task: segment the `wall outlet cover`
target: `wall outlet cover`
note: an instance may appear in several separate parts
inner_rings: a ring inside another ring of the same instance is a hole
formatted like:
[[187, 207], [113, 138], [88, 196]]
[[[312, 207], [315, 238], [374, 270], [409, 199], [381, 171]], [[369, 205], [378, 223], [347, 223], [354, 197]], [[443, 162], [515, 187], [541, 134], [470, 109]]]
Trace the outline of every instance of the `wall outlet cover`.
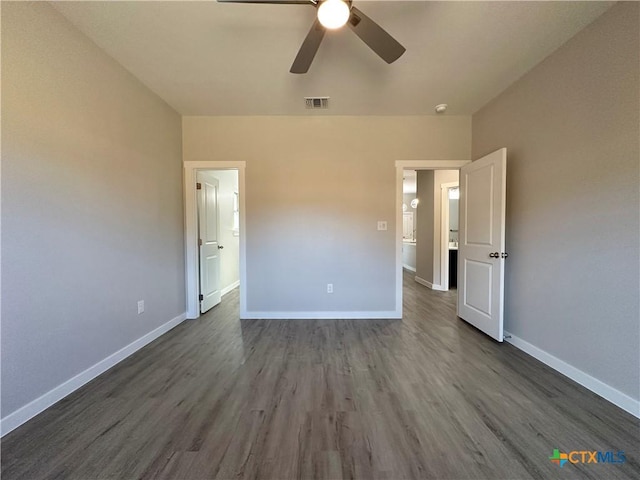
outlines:
[[137, 302], [138, 315], [143, 313], [145, 308], [144, 301], [145, 300], [141, 300]]
[[378, 221], [377, 224], [377, 230], [380, 231], [386, 231], [387, 229], [387, 221]]

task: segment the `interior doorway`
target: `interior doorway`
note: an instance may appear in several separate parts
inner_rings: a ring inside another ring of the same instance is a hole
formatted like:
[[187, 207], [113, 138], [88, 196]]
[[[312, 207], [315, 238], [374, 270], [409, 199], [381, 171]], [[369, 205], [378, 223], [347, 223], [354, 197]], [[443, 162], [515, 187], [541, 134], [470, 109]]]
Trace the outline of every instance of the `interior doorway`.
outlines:
[[459, 181], [441, 184], [441, 224], [440, 231], [441, 235], [440, 248], [440, 255], [441, 275], [440, 284], [444, 292], [452, 288], [457, 288], [457, 267], [459, 236], [458, 220], [459, 216]]
[[[509, 254], [505, 251], [506, 213], [506, 178], [507, 148], [502, 148], [472, 162], [401, 162], [396, 162], [397, 244], [396, 262], [398, 279], [396, 290], [400, 303], [402, 299], [402, 235], [402, 181], [404, 169], [418, 169], [418, 198], [420, 202], [420, 171], [427, 170], [434, 178], [440, 169], [458, 170], [460, 201], [459, 216], [459, 249], [457, 295], [457, 316], [464, 320], [499, 342], [504, 341], [504, 294], [505, 260]], [[420, 251], [425, 248], [420, 246], [420, 226], [421, 220], [419, 215], [418, 221], [417, 246], [418, 250], [416, 275], [415, 280], [436, 290], [435, 280], [439, 277], [442, 283], [442, 269], [438, 272], [435, 266], [431, 271], [431, 282], [420, 278]], [[441, 197], [437, 195], [435, 185], [439, 182], [431, 181], [431, 189], [427, 188], [424, 198], [431, 198], [439, 204], [448, 197], [449, 186], [442, 182]], [[446, 225], [433, 221], [433, 229], [448, 231]], [[433, 238], [440, 245], [449, 240], [434, 233]], [[434, 266], [439, 248], [433, 247]]]
[[[396, 161], [396, 207], [397, 271], [396, 294], [398, 305], [397, 310], [402, 311], [403, 288], [403, 279], [404, 271], [410, 272], [416, 282], [434, 290], [448, 290], [449, 265], [448, 256], [448, 236], [449, 232], [448, 221], [448, 212], [441, 212], [442, 201], [440, 187], [436, 195], [432, 185], [431, 198], [420, 199], [423, 192], [418, 192], [417, 179], [421, 172], [428, 171], [433, 173], [444, 170], [457, 171], [463, 166], [471, 162], [464, 160], [454, 160], [432, 161]], [[418, 249], [429, 249], [438, 266], [434, 276], [433, 264], [427, 267], [433, 274], [427, 279], [420, 276], [421, 268], [425, 265], [419, 265]], [[409, 209], [415, 214], [413, 219], [415, 232], [411, 242], [406, 242], [404, 224], [404, 215]], [[420, 208], [433, 208], [437, 204], [438, 209], [437, 216], [432, 215], [426, 221], [420, 213]], [[438, 218], [437, 227], [438, 239], [432, 238], [430, 242], [426, 240], [424, 232], [431, 231], [433, 236], [436, 230], [434, 222]], [[410, 260], [412, 251], [416, 251], [416, 260], [414, 268], [405, 268], [405, 264], [410, 267], [405, 260]], [[443, 182], [442, 187], [458, 185], [456, 176], [456, 182]], [[408, 177], [411, 185], [405, 196], [405, 181]], [[414, 208], [406, 203], [413, 200]], [[433, 222], [430, 230], [427, 222]], [[416, 171], [415, 175], [407, 172]], [[421, 232], [423, 238], [421, 243]]]
[[199, 291], [200, 313], [204, 313], [219, 304], [224, 296], [239, 287], [239, 209], [238, 172], [235, 168], [225, 170], [201, 170], [196, 173], [196, 183], [198, 219]]
[[[457, 205], [454, 212], [450, 212], [449, 190], [459, 185], [459, 171], [455, 169], [420, 169], [422, 170], [403, 170], [403, 233], [402, 240], [403, 268], [415, 274], [415, 281], [435, 291], [448, 291], [454, 277], [455, 267], [449, 268], [457, 249], [457, 225], [451, 226], [451, 221], [457, 222]], [[410, 225], [413, 231], [408, 231]]]
[[[244, 200], [245, 190], [245, 162], [202, 162], [184, 162], [185, 220], [185, 242], [187, 319], [195, 319], [217, 302], [217, 295], [221, 297], [239, 287], [240, 318], [246, 313], [246, 244]], [[215, 209], [216, 215], [211, 215], [210, 226], [205, 225], [206, 220], [203, 216], [203, 207], [207, 202], [205, 195], [204, 183], [210, 184], [209, 193], [209, 212]], [[220, 261], [219, 272], [215, 271], [216, 255]], [[203, 300], [210, 293], [212, 300], [203, 305]], [[205, 247], [212, 247], [206, 252], [201, 251]], [[213, 200], [214, 190], [218, 197]]]

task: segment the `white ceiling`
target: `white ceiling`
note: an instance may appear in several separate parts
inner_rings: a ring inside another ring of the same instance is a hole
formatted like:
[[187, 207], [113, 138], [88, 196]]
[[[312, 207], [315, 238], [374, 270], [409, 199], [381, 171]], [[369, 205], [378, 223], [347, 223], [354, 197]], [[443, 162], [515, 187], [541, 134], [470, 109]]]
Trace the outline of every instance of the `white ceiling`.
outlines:
[[[183, 115], [285, 115], [308, 114], [359, 115], [431, 115], [436, 104], [449, 103], [447, 114], [472, 114], [611, 6], [614, 2], [448, 2], [355, 0], [354, 4], [385, 29], [408, 49], [395, 64], [388, 65], [376, 55], [348, 28], [327, 34], [308, 73], [304, 75], [290, 74], [289, 68], [315, 17], [315, 9], [304, 5], [221, 4], [214, 1], [196, 2], [112, 1], [58, 2], [51, 3], [85, 34]], [[304, 108], [303, 96], [331, 96], [330, 110], [310, 111]]]

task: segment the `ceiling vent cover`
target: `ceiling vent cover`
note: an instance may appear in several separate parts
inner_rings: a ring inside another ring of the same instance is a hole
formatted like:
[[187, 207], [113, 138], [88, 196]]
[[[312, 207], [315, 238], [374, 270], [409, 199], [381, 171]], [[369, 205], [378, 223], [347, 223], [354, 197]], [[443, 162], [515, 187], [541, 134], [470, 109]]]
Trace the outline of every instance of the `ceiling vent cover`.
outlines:
[[305, 97], [305, 105], [307, 109], [327, 109], [329, 106], [329, 97]]

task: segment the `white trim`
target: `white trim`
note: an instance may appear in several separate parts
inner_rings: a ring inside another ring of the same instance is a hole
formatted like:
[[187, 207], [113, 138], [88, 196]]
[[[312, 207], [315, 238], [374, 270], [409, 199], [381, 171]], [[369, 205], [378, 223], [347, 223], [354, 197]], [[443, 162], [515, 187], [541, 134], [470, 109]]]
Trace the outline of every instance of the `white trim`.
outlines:
[[184, 168], [199, 170], [232, 170], [246, 167], [246, 161], [184, 161], [183, 164]]
[[382, 319], [401, 319], [403, 315], [398, 316], [398, 311], [310, 311], [305, 311], [269, 312], [250, 311], [240, 318], [245, 319], [255, 320], [259, 319], [278, 320], [296, 320], [300, 319], [304, 320], [309, 319], [309, 320], [316, 319], [323, 320], [328, 319], [332, 320], [347, 319], [369, 319], [373, 320]]
[[447, 291], [441, 286], [442, 285], [434, 284], [418, 276], [415, 276], [414, 279], [416, 282], [433, 290], [438, 291]]
[[579, 384], [600, 396], [634, 416], [640, 419], [640, 401], [633, 398], [556, 357], [549, 353], [514, 335], [505, 331], [505, 341], [528, 354]]
[[396, 291], [395, 300], [395, 318], [402, 318], [403, 312], [403, 272], [402, 268], [403, 260], [403, 212], [402, 208], [403, 202], [403, 168], [396, 168], [396, 199], [395, 203], [396, 217], [396, 242], [395, 269], [396, 273], [395, 286]]
[[[199, 305], [198, 258], [197, 233], [196, 182], [195, 178], [197, 170], [238, 170], [238, 191], [240, 215], [239, 258], [239, 279], [240, 285], [246, 285], [246, 247], [245, 170], [246, 162], [242, 161], [187, 161], [183, 163], [184, 173], [185, 219], [185, 276], [187, 308], [186, 314], [188, 319], [195, 319], [200, 316]], [[246, 288], [240, 288], [240, 313], [241, 319], [246, 312], [247, 297]]]
[[234, 282], [221, 290], [221, 296], [223, 296], [230, 292], [236, 288], [240, 285], [240, 281], [238, 280]]
[[410, 266], [406, 264], [403, 264], [402, 267], [407, 270], [414, 273], [416, 272], [416, 270], [415, 268]]
[[4, 417], [0, 422], [0, 437], [5, 435], [89, 382], [170, 330], [181, 323], [186, 319], [186, 314], [183, 313], [119, 350], [34, 400]]
[[396, 168], [416, 170], [456, 170], [467, 164], [472, 162], [469, 160], [397, 160], [395, 163]]

